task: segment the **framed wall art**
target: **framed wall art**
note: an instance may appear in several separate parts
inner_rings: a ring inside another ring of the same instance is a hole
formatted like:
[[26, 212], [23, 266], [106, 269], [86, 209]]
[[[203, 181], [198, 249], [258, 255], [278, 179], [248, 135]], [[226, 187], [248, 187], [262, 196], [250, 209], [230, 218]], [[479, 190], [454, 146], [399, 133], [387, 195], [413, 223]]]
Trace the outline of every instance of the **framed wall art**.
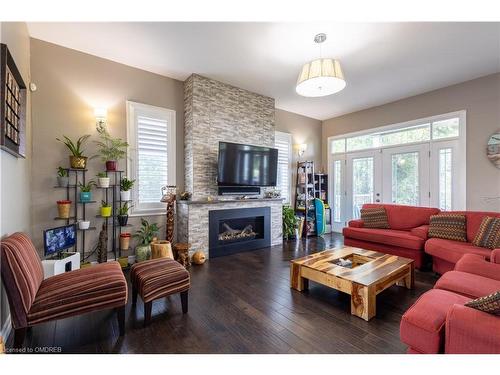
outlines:
[[17, 157], [25, 157], [25, 131], [26, 109], [26, 86], [10, 52], [6, 44], [0, 44], [0, 148], [8, 152]]

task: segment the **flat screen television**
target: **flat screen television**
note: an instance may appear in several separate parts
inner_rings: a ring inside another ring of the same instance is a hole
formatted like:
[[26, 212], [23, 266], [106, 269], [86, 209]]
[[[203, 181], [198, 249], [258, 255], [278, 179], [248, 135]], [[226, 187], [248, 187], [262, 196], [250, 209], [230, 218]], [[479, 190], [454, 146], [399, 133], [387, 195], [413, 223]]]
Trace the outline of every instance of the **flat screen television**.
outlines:
[[225, 142], [219, 142], [218, 167], [218, 186], [276, 186], [277, 178], [278, 150], [274, 148], [249, 145]]
[[64, 250], [75, 246], [76, 242], [76, 225], [74, 224], [49, 229], [44, 231], [44, 248], [45, 256], [49, 256], [54, 255]]

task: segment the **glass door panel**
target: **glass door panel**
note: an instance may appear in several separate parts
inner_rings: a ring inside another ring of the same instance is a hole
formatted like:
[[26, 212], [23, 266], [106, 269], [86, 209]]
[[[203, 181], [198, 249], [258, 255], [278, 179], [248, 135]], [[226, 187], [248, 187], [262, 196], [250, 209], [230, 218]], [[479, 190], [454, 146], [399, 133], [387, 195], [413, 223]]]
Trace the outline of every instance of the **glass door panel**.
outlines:
[[352, 218], [356, 219], [360, 217], [360, 210], [365, 203], [374, 203], [374, 157], [366, 157], [364, 158], [354, 158], [352, 161], [352, 178], [353, 182], [352, 187]]

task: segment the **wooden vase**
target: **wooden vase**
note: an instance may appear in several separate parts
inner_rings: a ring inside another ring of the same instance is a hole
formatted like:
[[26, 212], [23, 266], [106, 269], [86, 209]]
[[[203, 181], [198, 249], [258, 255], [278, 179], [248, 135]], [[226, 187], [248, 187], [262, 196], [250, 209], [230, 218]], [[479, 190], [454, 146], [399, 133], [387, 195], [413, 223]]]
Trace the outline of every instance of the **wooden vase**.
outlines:
[[152, 259], [163, 258], [169, 258], [173, 259], [172, 247], [170, 242], [165, 240], [158, 240], [156, 241], [151, 243], [151, 253]]

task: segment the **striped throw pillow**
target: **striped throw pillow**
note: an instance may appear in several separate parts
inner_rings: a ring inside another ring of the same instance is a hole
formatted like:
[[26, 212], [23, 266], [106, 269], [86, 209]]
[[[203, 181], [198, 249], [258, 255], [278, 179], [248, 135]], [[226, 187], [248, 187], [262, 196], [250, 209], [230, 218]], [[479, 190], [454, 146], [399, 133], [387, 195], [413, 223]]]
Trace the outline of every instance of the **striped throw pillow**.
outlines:
[[372, 208], [361, 208], [361, 218], [363, 221], [363, 227], [368, 228], [372, 228], [389, 229], [390, 227], [388, 221], [387, 214], [385, 208], [381, 207], [379, 208], [376, 207]]
[[469, 307], [485, 312], [496, 315], [500, 315], [500, 290], [487, 296], [481, 297], [470, 301], [465, 304], [465, 306]]
[[485, 216], [482, 221], [479, 229], [472, 243], [476, 246], [492, 249], [500, 248], [500, 218]]
[[465, 215], [461, 214], [437, 214], [430, 217], [429, 233], [428, 238], [438, 238], [459, 241], [463, 242], [467, 242], [466, 231], [466, 219]]

